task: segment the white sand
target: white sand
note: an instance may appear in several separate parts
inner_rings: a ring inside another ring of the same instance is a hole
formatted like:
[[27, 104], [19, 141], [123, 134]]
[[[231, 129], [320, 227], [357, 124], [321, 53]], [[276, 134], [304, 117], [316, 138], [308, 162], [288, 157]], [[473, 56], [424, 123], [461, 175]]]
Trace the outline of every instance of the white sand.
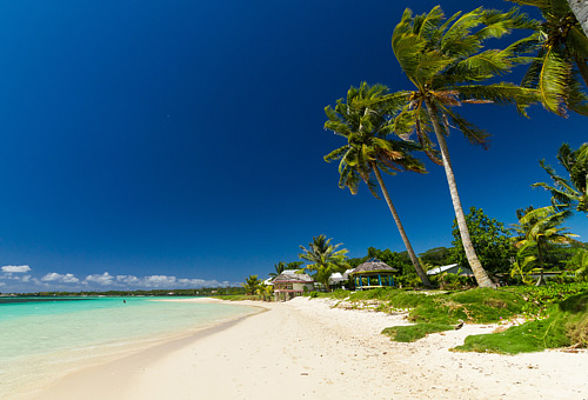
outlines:
[[394, 343], [378, 333], [385, 327], [407, 323], [402, 316], [363, 311], [351, 311], [331, 308], [328, 300], [298, 298], [290, 302], [265, 304], [241, 302], [247, 304], [263, 305], [268, 311], [237, 321], [222, 329], [218, 328], [195, 337], [169, 343], [108, 364], [79, 371], [54, 384], [35, 398], [46, 400], [91, 399], [128, 400], [172, 399], [258, 400], [271, 399], [583, 399], [588, 399], [588, 352], [570, 353], [551, 351], [513, 356], [448, 352], [449, 348], [462, 343], [468, 334], [491, 332], [495, 326], [466, 326], [460, 330], [431, 335], [415, 343]]

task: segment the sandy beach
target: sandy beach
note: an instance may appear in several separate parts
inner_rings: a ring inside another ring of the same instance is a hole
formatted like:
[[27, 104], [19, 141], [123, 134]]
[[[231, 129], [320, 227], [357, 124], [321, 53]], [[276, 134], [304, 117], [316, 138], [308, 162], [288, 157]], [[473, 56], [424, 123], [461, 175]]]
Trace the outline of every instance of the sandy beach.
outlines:
[[588, 352], [569, 353], [561, 351], [550, 351], [512, 356], [449, 352], [449, 348], [462, 343], [466, 335], [492, 332], [497, 326], [465, 326], [460, 330], [431, 335], [415, 343], [396, 343], [379, 333], [383, 328], [407, 323], [402, 314], [394, 315], [373, 312], [332, 308], [333, 303], [327, 300], [298, 298], [286, 303], [239, 303], [263, 307], [266, 311], [204, 330], [193, 336], [165, 343], [113, 362], [80, 370], [49, 386], [34, 398], [43, 400], [94, 399], [126, 400], [163, 399], [374, 399], [588, 399]]

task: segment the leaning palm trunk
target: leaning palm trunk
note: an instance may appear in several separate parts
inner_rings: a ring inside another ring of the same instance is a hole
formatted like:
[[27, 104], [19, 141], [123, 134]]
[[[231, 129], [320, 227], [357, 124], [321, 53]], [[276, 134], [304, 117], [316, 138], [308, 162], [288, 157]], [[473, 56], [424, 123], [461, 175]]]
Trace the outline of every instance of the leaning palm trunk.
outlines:
[[440, 128], [436, 113], [428, 100], [425, 101], [428, 113], [433, 124], [434, 131], [439, 145], [442, 156], [443, 164], [446, 174], [453, 205], [459, 230], [466, 256], [477, 282], [479, 287], [494, 287], [496, 286], [489, 277], [478, 258], [472, 243], [460, 199], [452, 167], [446, 142]]
[[373, 165], [373, 169], [381, 190], [389, 208], [410, 258], [413, 265], [420, 279], [425, 287], [432, 287], [432, 286], [421, 266], [408, 238], [401, 222], [398, 214], [391, 200], [377, 165]]
[[588, 0], [568, 0], [569, 5], [576, 18], [580, 23], [585, 34], [588, 36]]

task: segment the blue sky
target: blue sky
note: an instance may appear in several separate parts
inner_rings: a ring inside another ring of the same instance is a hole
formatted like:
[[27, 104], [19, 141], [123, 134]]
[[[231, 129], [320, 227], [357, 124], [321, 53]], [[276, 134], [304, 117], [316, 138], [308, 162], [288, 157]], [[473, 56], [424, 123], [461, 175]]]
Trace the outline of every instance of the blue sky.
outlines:
[[[234, 1], [62, 0], [59, 4], [38, 0], [3, 3], [0, 15], [0, 125], [2, 142], [0, 146], [0, 265], [27, 268], [9, 268], [0, 272], [0, 291], [90, 287], [172, 287], [222, 284], [242, 281], [246, 275], [270, 273], [276, 261], [296, 261], [299, 246], [321, 232], [345, 244], [352, 256], [363, 256], [368, 246], [402, 251], [403, 247], [384, 202], [373, 198], [364, 186], [356, 197], [337, 187], [337, 167], [323, 162], [322, 156], [343, 142], [322, 128], [325, 119], [323, 109], [363, 80], [399, 89], [409, 87], [390, 50], [390, 35], [407, 3], [386, 1]], [[455, 131], [448, 142], [464, 207], [477, 206], [507, 224], [514, 223], [516, 208], [547, 205], [549, 196], [529, 184], [547, 179], [537, 160], [545, 158], [554, 165], [556, 151], [564, 140], [574, 147], [587, 140], [586, 120], [576, 116], [564, 120], [534, 106], [527, 121], [510, 109], [488, 104], [463, 109], [467, 117], [493, 134], [489, 151], [471, 145]], [[429, 175], [404, 174], [386, 179], [416, 252], [450, 244], [453, 212], [442, 168], [429, 164]], [[586, 217], [577, 215], [566, 224], [588, 241]], [[464, 0], [442, 2], [447, 13], [472, 5]], [[436, 1], [413, 1], [409, 6], [419, 13], [430, 9]], [[479, 4], [507, 9], [510, 3], [490, 0]]]

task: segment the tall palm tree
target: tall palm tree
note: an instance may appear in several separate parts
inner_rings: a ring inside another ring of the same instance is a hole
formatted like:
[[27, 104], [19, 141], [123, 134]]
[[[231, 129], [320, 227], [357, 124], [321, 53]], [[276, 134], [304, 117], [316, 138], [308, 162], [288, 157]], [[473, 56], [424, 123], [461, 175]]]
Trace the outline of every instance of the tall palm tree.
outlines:
[[570, 214], [570, 210], [559, 211], [553, 206], [550, 206], [537, 209], [530, 207], [523, 211], [518, 209], [517, 216], [520, 222], [513, 227], [519, 235], [515, 238], [515, 246], [521, 250], [536, 249], [540, 268], [544, 268], [545, 264], [545, 258], [547, 246], [551, 244], [569, 244], [576, 241], [573, 238], [578, 236], [568, 232], [566, 228], [560, 226], [563, 222]]
[[388, 140], [387, 138], [392, 132], [393, 122], [387, 116], [386, 109], [378, 105], [382, 97], [388, 93], [388, 88], [378, 84], [371, 86], [364, 82], [358, 88], [352, 87], [348, 91], [346, 100], [339, 99], [334, 109], [328, 106], [324, 109], [328, 119], [325, 123], [325, 129], [332, 130], [335, 134], [343, 137], [347, 140], [347, 144], [336, 149], [324, 157], [325, 161], [340, 160], [339, 165], [340, 180], [339, 187], [343, 188], [347, 187], [353, 195], [357, 193], [359, 183], [363, 180], [374, 196], [378, 198], [370, 175], [374, 174], [406, 248], [413, 265], [423, 284], [427, 287], [431, 286], [426, 274], [423, 270], [408, 238], [397, 211], [391, 199], [381, 174], [380, 170], [392, 175], [395, 171], [408, 170], [422, 173], [426, 172], [424, 164], [409, 154], [418, 147], [411, 142], [398, 140]]
[[[533, 23], [514, 10], [505, 13], [478, 8], [466, 14], [457, 13], [447, 19], [440, 7], [435, 7], [427, 14], [413, 16], [410, 9], [405, 10], [400, 22], [395, 28], [392, 37], [392, 49], [403, 71], [416, 88], [411, 91], [403, 91], [389, 95], [385, 102], [389, 105], [404, 102], [404, 107], [395, 120], [394, 130], [398, 133], [409, 134], [416, 130], [417, 137], [431, 160], [444, 166], [457, 222], [467, 258], [479, 286], [494, 287], [493, 283], [479, 261], [471, 241], [460, 199], [445, 137], [449, 132], [450, 127], [456, 127], [474, 144], [486, 145], [487, 134], [457, 113], [453, 107], [466, 103], [515, 103], [521, 113], [528, 106], [539, 99], [535, 89], [520, 87], [511, 83], [492, 83], [484, 85], [479, 83], [508, 72], [517, 64], [532, 61], [526, 54], [533, 42], [530, 38], [520, 40], [503, 49], [484, 49], [484, 40], [501, 37], [515, 28], [533, 27]], [[429, 135], [432, 127], [443, 159], [438, 159], [432, 151], [433, 145]]]
[[344, 249], [336, 250], [343, 244], [341, 243], [335, 245], [331, 244], [331, 238], [327, 239], [325, 235], [321, 235], [313, 237], [313, 241], [309, 245], [308, 249], [301, 245], [300, 246], [302, 253], [298, 256], [302, 259], [307, 261], [307, 268], [316, 272], [315, 279], [324, 284], [327, 289], [329, 288], [328, 281], [331, 274], [335, 272], [340, 272], [345, 269], [346, 265], [345, 261], [348, 250]]
[[545, 160], [541, 160], [540, 164], [550, 176], [553, 182], [553, 187], [543, 182], [533, 184], [534, 187], [541, 187], [549, 191], [552, 195], [552, 204], [559, 210], [564, 210], [575, 206], [577, 211], [588, 213], [588, 143], [584, 143], [577, 150], [573, 151], [568, 144], [563, 144], [560, 148], [557, 157], [560, 163], [569, 174], [569, 179], [558, 176], [555, 171], [551, 166], [545, 164]]
[[[539, 9], [545, 21], [535, 26], [537, 33], [532, 36], [537, 42], [537, 57], [531, 64], [522, 81], [522, 86], [538, 88], [543, 105], [550, 111], [562, 116], [566, 116], [567, 108], [583, 115], [588, 115], [588, 95], [585, 87], [588, 87], [588, 38], [570, 7], [574, 0], [508, 0], [517, 4], [534, 6]], [[588, 13], [588, 2], [584, 2], [586, 10]], [[583, 86], [578, 75], [583, 79]]]

